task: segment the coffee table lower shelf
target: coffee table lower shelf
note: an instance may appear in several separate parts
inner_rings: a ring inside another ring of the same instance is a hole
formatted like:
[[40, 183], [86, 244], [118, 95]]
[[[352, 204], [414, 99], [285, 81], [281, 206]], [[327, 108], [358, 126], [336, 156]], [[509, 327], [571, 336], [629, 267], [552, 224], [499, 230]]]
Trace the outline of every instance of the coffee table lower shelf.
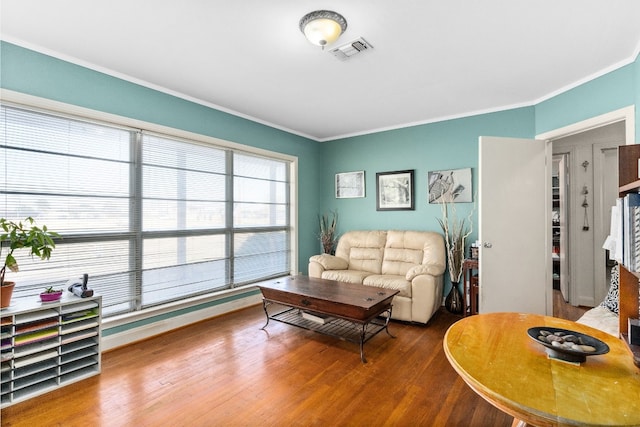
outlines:
[[[396, 338], [388, 331], [388, 325], [391, 314], [391, 308], [381, 313], [387, 315], [377, 317], [365, 323], [361, 323], [340, 318], [329, 316], [325, 318], [323, 323], [303, 317], [304, 310], [296, 308], [289, 308], [270, 315], [266, 307], [271, 303], [265, 300], [263, 303], [265, 313], [267, 317], [267, 323], [260, 329], [265, 329], [269, 323], [269, 320], [274, 320], [304, 329], [309, 330], [350, 342], [359, 344], [361, 361], [367, 363], [364, 353], [364, 343], [368, 341], [383, 330], [391, 337]], [[307, 312], [314, 316], [318, 316], [318, 314], [313, 312]]]

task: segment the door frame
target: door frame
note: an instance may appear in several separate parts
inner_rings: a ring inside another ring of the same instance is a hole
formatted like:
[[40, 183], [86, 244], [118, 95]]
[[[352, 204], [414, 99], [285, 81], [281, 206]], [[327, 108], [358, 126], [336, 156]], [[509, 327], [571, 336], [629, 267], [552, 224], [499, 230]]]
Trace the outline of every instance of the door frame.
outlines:
[[[625, 145], [631, 145], [635, 143], [635, 106], [631, 105], [626, 107], [616, 110], [559, 128], [555, 129], [536, 135], [535, 139], [551, 141], [573, 135], [577, 134], [617, 122], [625, 121]], [[551, 289], [547, 289], [547, 307], [553, 307], [553, 293]], [[552, 287], [552, 281], [550, 281], [547, 286]], [[573, 287], [572, 281], [569, 286]], [[575, 292], [572, 288], [570, 292]]]
[[625, 145], [631, 145], [635, 143], [635, 109], [634, 104], [626, 107], [597, 116], [559, 128], [536, 135], [535, 139], [546, 140], [551, 141], [587, 131], [596, 128], [621, 121], [625, 121]]

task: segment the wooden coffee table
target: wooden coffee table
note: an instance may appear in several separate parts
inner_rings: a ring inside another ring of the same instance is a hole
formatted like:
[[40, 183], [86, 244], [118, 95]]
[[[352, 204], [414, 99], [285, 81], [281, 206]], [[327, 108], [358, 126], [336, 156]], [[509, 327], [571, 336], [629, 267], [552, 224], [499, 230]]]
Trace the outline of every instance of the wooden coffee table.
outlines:
[[[263, 295], [263, 307], [268, 321], [262, 328], [266, 328], [271, 319], [302, 328], [314, 331], [359, 344], [361, 361], [367, 363], [364, 353], [364, 343], [383, 330], [391, 337], [388, 326], [392, 308], [392, 299], [400, 291], [301, 276], [294, 276], [257, 284]], [[286, 306], [285, 310], [277, 310], [273, 313], [269, 313], [268, 307], [273, 304]]]

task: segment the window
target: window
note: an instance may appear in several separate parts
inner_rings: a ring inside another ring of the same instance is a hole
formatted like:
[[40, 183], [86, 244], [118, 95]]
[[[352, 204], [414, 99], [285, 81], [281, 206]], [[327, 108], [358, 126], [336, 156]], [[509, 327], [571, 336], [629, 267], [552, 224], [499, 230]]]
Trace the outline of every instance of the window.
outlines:
[[2, 105], [0, 124], [0, 162], [4, 170], [0, 175], [0, 216], [17, 221], [31, 216], [62, 236], [50, 260], [43, 262], [16, 251], [21, 270], [16, 279], [15, 297], [35, 295], [48, 285], [62, 286], [67, 279], [89, 273], [89, 286], [102, 295], [105, 316], [138, 310], [155, 305], [225, 289], [289, 273], [291, 263], [290, 232], [290, 190], [289, 161], [157, 134], [143, 130], [109, 125]]
[[233, 244], [234, 250], [234, 279], [239, 283], [255, 281], [262, 277], [273, 277], [281, 271], [290, 269], [285, 261], [290, 258], [286, 255], [290, 252], [289, 243], [289, 179], [285, 165], [281, 162], [234, 152], [233, 159], [234, 168], [233, 183], [234, 202], [233, 207], [233, 221], [235, 229]]

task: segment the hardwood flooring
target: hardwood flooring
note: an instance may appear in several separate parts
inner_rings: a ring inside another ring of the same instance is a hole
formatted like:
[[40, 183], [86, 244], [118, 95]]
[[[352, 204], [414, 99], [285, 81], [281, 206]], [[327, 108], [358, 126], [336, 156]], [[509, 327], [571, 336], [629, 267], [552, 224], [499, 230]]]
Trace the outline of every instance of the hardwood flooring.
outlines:
[[396, 339], [381, 333], [364, 345], [368, 364], [361, 364], [357, 345], [271, 321], [266, 330], [260, 330], [266, 320], [260, 305], [209, 320], [103, 354], [101, 375], [97, 376], [1, 410], [2, 426], [309, 426], [511, 426], [512, 418], [484, 401], [467, 386], [449, 364], [443, 352], [442, 341], [446, 329], [459, 318], [441, 309], [426, 326], [391, 321], [390, 328]]
[[[510, 426], [513, 419], [477, 396], [460, 378], [450, 366], [443, 352], [442, 341], [446, 329], [460, 318], [441, 309], [426, 326], [391, 321], [390, 330], [397, 338], [393, 339], [382, 333], [364, 345], [369, 364], [361, 364], [357, 345], [271, 321], [266, 330], [260, 330], [266, 320], [260, 305], [209, 320], [103, 354], [101, 375], [1, 410], [1, 426], [257, 426]], [[566, 305], [558, 291], [554, 296], [554, 315], [575, 321], [587, 308]]]
[[585, 312], [592, 307], [577, 306], [573, 306], [565, 302], [561, 292], [558, 290], [553, 290], [553, 316], [573, 321], [578, 320]]

